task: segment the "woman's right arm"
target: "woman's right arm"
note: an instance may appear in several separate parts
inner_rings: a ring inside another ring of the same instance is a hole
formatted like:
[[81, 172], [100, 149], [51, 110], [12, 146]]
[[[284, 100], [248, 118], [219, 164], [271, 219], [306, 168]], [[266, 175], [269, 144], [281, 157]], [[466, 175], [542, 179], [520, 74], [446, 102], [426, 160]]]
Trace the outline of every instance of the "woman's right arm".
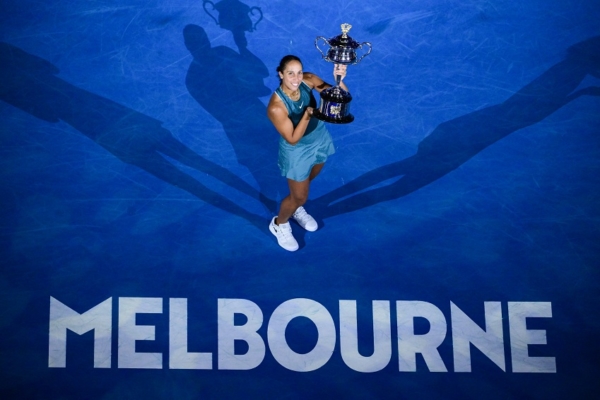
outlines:
[[313, 110], [312, 106], [307, 108], [295, 129], [289, 117], [285, 106], [275, 93], [269, 103], [267, 109], [267, 115], [277, 130], [287, 142], [295, 146], [303, 136], [312, 116]]

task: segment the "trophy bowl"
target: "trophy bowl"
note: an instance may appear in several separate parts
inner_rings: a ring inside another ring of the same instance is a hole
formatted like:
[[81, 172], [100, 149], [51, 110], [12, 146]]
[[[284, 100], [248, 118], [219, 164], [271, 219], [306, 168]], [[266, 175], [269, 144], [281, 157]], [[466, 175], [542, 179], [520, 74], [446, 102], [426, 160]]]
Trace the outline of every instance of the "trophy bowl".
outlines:
[[[327, 39], [322, 36], [317, 37], [315, 41], [315, 46], [325, 60], [337, 64], [353, 65], [359, 63], [362, 59], [370, 54], [372, 50], [372, 45], [368, 42], [359, 43], [352, 39], [348, 34], [349, 30], [353, 27], [349, 24], [345, 23], [341, 25], [342, 34], [332, 38]], [[322, 40], [330, 47], [325, 54], [319, 46], [319, 40]], [[359, 59], [357, 56], [357, 49], [362, 49], [364, 46], [369, 48]]]

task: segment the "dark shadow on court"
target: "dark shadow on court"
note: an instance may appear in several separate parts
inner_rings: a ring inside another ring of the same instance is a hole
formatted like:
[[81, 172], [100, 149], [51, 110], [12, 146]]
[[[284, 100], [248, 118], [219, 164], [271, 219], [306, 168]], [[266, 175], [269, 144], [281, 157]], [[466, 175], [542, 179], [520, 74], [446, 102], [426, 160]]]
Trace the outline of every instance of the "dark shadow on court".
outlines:
[[[408, 158], [389, 164], [368, 172], [348, 183], [320, 197], [312, 202], [312, 208], [318, 207], [318, 214], [325, 218], [362, 209], [376, 204], [405, 196], [433, 182], [451, 172], [494, 143], [514, 132], [539, 122], [570, 102], [584, 95], [600, 96], [600, 87], [589, 87], [573, 92], [589, 73], [600, 78], [600, 35], [581, 42], [569, 48], [565, 59], [551, 67], [504, 102], [474, 112], [440, 124], [419, 144], [416, 154]], [[398, 180], [390, 184], [375, 189], [370, 187], [394, 178]]]
[[266, 107], [260, 99], [273, 93], [265, 85], [263, 79], [269, 76], [268, 69], [262, 61], [248, 50], [245, 32], [252, 32], [256, 26], [250, 18], [254, 14], [258, 19], [258, 7], [251, 8], [237, 0], [223, 0], [215, 5], [211, 2], [204, 1], [205, 11], [212, 12], [211, 16], [222, 28], [232, 32], [238, 51], [225, 46], [212, 46], [203, 27], [191, 24], [186, 26], [183, 31], [185, 45], [193, 57], [186, 78], [186, 85], [190, 94], [203, 108], [222, 124], [224, 131], [233, 147], [239, 163], [247, 167], [260, 187], [262, 201], [269, 211], [276, 214], [277, 202], [287, 189], [285, 181], [281, 176], [277, 165], [278, 143], [279, 135], [266, 116]]
[[208, 174], [250, 197], [259, 198], [258, 191], [230, 171], [200, 156], [179, 141], [157, 120], [107, 99], [76, 87], [57, 77], [58, 69], [49, 62], [9, 44], [0, 42], [0, 99], [38, 118], [53, 123], [64, 121], [124, 162], [137, 166], [164, 181], [187, 191], [202, 200], [222, 210], [245, 219], [264, 232], [265, 219], [247, 211], [222, 195], [211, 190], [189, 175], [180, 170], [163, 156], [168, 157], [190, 167]]

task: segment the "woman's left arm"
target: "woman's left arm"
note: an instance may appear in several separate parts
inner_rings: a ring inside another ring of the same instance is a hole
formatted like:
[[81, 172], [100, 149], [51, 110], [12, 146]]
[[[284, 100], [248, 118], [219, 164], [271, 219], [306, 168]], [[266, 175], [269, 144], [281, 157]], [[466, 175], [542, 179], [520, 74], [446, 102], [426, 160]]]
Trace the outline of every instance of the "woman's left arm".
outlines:
[[[323, 81], [319, 76], [305, 71], [303, 79], [310, 87], [315, 89], [319, 92], [333, 86]], [[343, 81], [346, 75], [347, 66], [342, 64], [335, 64], [333, 73], [335, 81], [338, 74], [340, 77], [340, 87], [345, 90], [349, 91], [346, 85]]]

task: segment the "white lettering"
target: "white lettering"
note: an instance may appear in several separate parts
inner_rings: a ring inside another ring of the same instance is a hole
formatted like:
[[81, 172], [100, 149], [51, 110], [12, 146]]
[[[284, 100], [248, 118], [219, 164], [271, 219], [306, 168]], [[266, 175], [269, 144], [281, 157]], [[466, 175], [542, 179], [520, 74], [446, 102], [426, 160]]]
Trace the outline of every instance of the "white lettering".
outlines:
[[455, 372], [471, 372], [471, 366], [470, 343], [476, 347], [499, 367], [506, 372], [505, 363], [501, 302], [484, 302], [486, 331], [484, 331], [461, 310], [455, 304], [451, 302], [451, 318], [454, 362], [454, 368]]
[[66, 368], [67, 334], [67, 329], [81, 335], [91, 330], [94, 330], [94, 368], [111, 368], [111, 343], [112, 321], [112, 298], [109, 298], [81, 315], [51, 296], [50, 296], [49, 352], [49, 362], [48, 366], [52, 368]]
[[118, 333], [118, 368], [125, 368], [156, 369], [162, 369], [162, 353], [136, 352], [136, 341], [155, 341], [155, 327], [148, 325], [136, 325], [136, 315], [144, 313], [158, 314], [162, 313], [162, 306], [163, 300], [160, 298], [140, 298], [120, 297], [119, 302]]
[[212, 353], [188, 353], [188, 324], [187, 299], [183, 298], [171, 298], [169, 301], [169, 368], [174, 369], [212, 369]]
[[391, 360], [392, 350], [390, 301], [373, 301], [372, 305], [373, 313], [373, 323], [374, 351], [372, 355], [368, 357], [362, 356], [358, 350], [358, 343], [357, 312], [356, 301], [352, 300], [340, 300], [340, 349], [342, 358], [347, 366], [356, 371], [366, 373], [376, 372], [381, 370], [387, 366]]
[[[419, 301], [397, 301], [397, 315], [399, 366], [400, 371], [416, 372], [416, 354], [421, 353], [428, 367], [431, 372], [448, 372], [437, 349], [443, 341], [447, 332], [447, 326], [445, 318], [443, 314], [437, 307], [430, 303]], [[430, 327], [429, 331], [425, 334], [416, 335], [414, 332], [414, 318], [420, 317], [428, 320]]]
[[[112, 368], [111, 347], [118, 347], [116, 365], [120, 368], [163, 369], [163, 352], [168, 350], [168, 369], [213, 370], [213, 352], [189, 352], [188, 300], [184, 298], [169, 298], [167, 318], [162, 316], [164, 299], [124, 297], [118, 299], [118, 313], [112, 306], [113, 299], [109, 298], [81, 314], [50, 296], [48, 367], [65, 369], [67, 362], [67, 339], [75, 334], [93, 333], [94, 368]], [[284, 368], [299, 372], [314, 371], [324, 366], [331, 358], [336, 347], [337, 328], [331, 314], [323, 305], [311, 299], [297, 298], [283, 302], [273, 312], [267, 325], [263, 328], [263, 312], [256, 303], [243, 299], [217, 299], [217, 364], [219, 370], [252, 370], [263, 362], [268, 346], [274, 359]], [[556, 357], [539, 357], [539, 347], [547, 344], [546, 329], [528, 329], [528, 318], [552, 318], [551, 302], [508, 302], [508, 318], [502, 319], [502, 302], [484, 302], [484, 329], [455, 304], [450, 302], [450, 319], [454, 372], [472, 372], [471, 348], [476, 348], [504, 372], [509, 350], [512, 363], [512, 373], [556, 373]], [[339, 347], [341, 358], [350, 369], [363, 373], [379, 372], [389, 365], [393, 353], [391, 301], [372, 300], [372, 320], [358, 317], [357, 300], [339, 300]], [[417, 358], [432, 372], [448, 372], [438, 349], [447, 338], [448, 324], [442, 311], [433, 304], [422, 301], [396, 301], [396, 341], [399, 372], [417, 372]], [[297, 318], [307, 319], [316, 329], [316, 339], [308, 339], [309, 350], [298, 352], [294, 344], [308, 341], [294, 342], [295, 337], [312, 338], [291, 322]], [[359, 336], [359, 328], [369, 328], [373, 329], [372, 354], [369, 339]], [[162, 323], [144, 322], [138, 314], [161, 314], [144, 321], [157, 321]], [[161, 348], [163, 340], [156, 341], [157, 328], [161, 339], [168, 337], [168, 349]], [[113, 332], [112, 318], [118, 319], [118, 332]], [[504, 329], [510, 333], [510, 345], [504, 339]], [[536, 346], [537, 354], [530, 356], [530, 346]], [[112, 344], [113, 333], [117, 342]]]
[[[265, 354], [265, 345], [263, 340], [257, 332], [262, 325], [263, 319], [263, 315], [261, 309], [254, 303], [248, 300], [240, 299], [218, 299], [218, 363], [219, 369], [226, 370], [247, 370], [255, 368], [263, 361]], [[249, 349], [245, 354], [235, 354], [235, 340], [245, 341], [248, 345]], [[248, 319], [245, 325], [235, 325], [234, 320], [235, 314], [242, 314]]]
[[[333, 319], [325, 307], [313, 300], [300, 298], [286, 301], [276, 308], [270, 319], [267, 332], [268, 340], [272, 355], [282, 366], [293, 371], [304, 372], [313, 371], [325, 365], [333, 353], [336, 341], [336, 331]], [[309, 319], [315, 324], [318, 334], [317, 343], [311, 351], [305, 354], [298, 354], [290, 348], [286, 340], [285, 331], [291, 320], [298, 317], [304, 317]]]
[[528, 330], [526, 324], [526, 318], [552, 318], [551, 302], [508, 302], [510, 337], [512, 368], [513, 372], [524, 373], [556, 373], [556, 365], [554, 357], [530, 357], [528, 351], [528, 345], [546, 345], [546, 335], [545, 330]]

